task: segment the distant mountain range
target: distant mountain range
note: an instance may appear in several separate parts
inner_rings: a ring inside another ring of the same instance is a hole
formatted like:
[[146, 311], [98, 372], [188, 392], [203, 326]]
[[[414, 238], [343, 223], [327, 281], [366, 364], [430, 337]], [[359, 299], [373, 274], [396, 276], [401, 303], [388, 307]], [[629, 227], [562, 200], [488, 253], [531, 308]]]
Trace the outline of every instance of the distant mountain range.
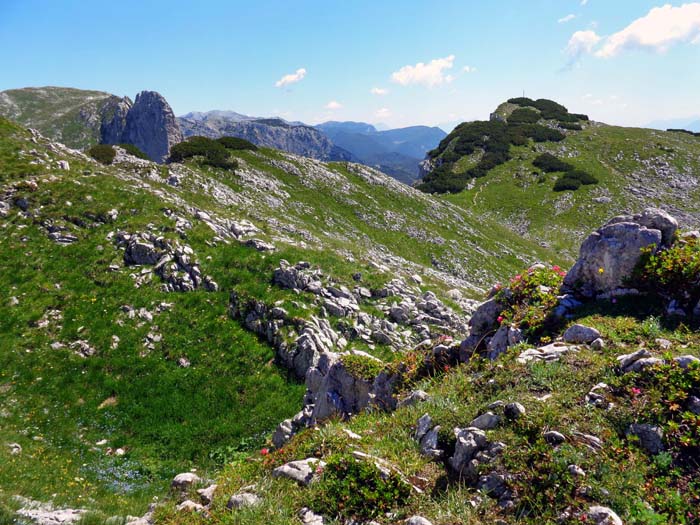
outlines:
[[695, 132], [700, 132], [700, 116], [672, 119], [656, 120], [649, 123], [644, 127], [663, 130], [672, 129], [684, 129]]
[[354, 161], [374, 167], [407, 184], [411, 184], [418, 178], [420, 161], [425, 157], [426, 152], [436, 147], [446, 134], [441, 128], [418, 126], [380, 131], [372, 124], [361, 122], [342, 122], [330, 121], [312, 127], [300, 122], [290, 122], [280, 118], [262, 118], [249, 116], [231, 111], [214, 110], [207, 112], [192, 112], [177, 118], [185, 137], [198, 135], [216, 138], [226, 135], [244, 138], [260, 146], [270, 147], [327, 161]]
[[97, 143], [129, 143], [137, 146], [159, 163], [167, 158], [170, 146], [185, 138], [198, 135], [213, 138], [232, 136], [244, 138], [255, 144], [325, 161], [350, 161], [369, 165], [407, 184], [415, 183], [419, 174], [419, 165], [428, 151], [434, 149], [447, 134], [439, 128], [423, 126], [381, 130], [371, 124], [360, 122], [327, 122], [314, 126], [277, 118], [262, 118], [229, 111], [191, 112], [176, 118], [166, 100], [156, 92], [144, 92], [136, 101], [104, 92], [55, 87], [13, 89], [0, 93], [0, 114], [23, 125], [35, 128], [46, 136], [77, 149], [86, 149]]
[[424, 159], [427, 152], [435, 148], [446, 135], [442, 129], [435, 127], [417, 126], [379, 131], [371, 124], [360, 122], [342, 122], [331, 121], [315, 126], [324, 133], [338, 146], [348, 151], [360, 162], [374, 167], [407, 184], [412, 184], [419, 176], [419, 162]]

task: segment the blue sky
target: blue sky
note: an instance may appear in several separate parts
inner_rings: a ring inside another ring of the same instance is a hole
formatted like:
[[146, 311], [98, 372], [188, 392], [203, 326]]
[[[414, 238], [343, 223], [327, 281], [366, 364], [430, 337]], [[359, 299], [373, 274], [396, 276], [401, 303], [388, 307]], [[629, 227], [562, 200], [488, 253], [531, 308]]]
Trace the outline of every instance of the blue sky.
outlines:
[[700, 116], [700, 3], [641, 0], [432, 0], [364, 0], [152, 1], [0, 0], [0, 90], [28, 86], [58, 85], [102, 90], [132, 97], [142, 89], [159, 90], [178, 113], [216, 109], [229, 109], [256, 116], [280, 115], [288, 119], [314, 123], [326, 120], [358, 120], [397, 126], [417, 124], [435, 125], [487, 117], [499, 102], [513, 96], [549, 97], [565, 104], [572, 111], [589, 113], [595, 120], [624, 125], [642, 125], [656, 119]]

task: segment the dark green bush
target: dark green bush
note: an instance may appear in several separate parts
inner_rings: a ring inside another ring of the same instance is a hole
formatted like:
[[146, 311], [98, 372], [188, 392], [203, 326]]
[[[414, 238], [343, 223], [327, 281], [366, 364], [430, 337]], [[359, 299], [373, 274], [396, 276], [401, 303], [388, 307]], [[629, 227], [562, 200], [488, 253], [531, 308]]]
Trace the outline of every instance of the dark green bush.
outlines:
[[519, 108], [514, 110], [508, 118], [508, 122], [513, 124], [532, 123], [537, 123], [540, 118], [539, 113], [529, 109], [523, 108]]
[[230, 156], [228, 150], [220, 143], [215, 140], [199, 136], [193, 136], [182, 142], [175, 145], [171, 148], [170, 159], [171, 162], [181, 162], [186, 159], [194, 157], [204, 157], [204, 164], [225, 169], [233, 169], [237, 167], [237, 163], [229, 158]]
[[534, 107], [535, 101], [529, 98], [525, 97], [515, 97], [517, 98], [512, 98], [507, 100], [508, 103], [516, 104], [522, 106], [529, 106]]
[[682, 129], [670, 128], [666, 130], [669, 132], [677, 132], [692, 135], [690, 136], [700, 137], [700, 133], [693, 132], [685, 129]]
[[394, 471], [387, 477], [372, 463], [357, 460], [351, 456], [336, 456], [329, 459], [323, 471], [323, 475], [319, 485], [319, 493], [312, 505], [316, 511], [327, 515], [364, 521], [368, 521], [405, 504], [410, 497], [410, 487]]
[[589, 116], [584, 114], [573, 113], [570, 115], [574, 116], [577, 120], [582, 121], [589, 121]]
[[564, 172], [571, 171], [574, 169], [572, 165], [565, 162], [550, 153], [543, 153], [534, 159], [533, 165], [545, 172]]
[[116, 155], [116, 151], [112, 145], [104, 144], [97, 144], [89, 149], [87, 152], [89, 156], [101, 163], [107, 165], [112, 164]]
[[599, 182], [596, 177], [582, 170], [574, 170], [566, 173], [566, 177], [578, 179], [582, 185], [589, 185], [596, 184]]
[[256, 145], [245, 139], [237, 137], [228, 136], [224, 136], [217, 139], [217, 142], [224, 146], [226, 149], [233, 150], [250, 150], [254, 151], [258, 149]]
[[554, 191], [577, 190], [582, 184], [578, 178], [574, 178], [564, 175], [556, 180], [554, 186]]
[[125, 150], [129, 154], [138, 158], [145, 160], [151, 160], [143, 151], [133, 144], [122, 143], [117, 145]]
[[521, 133], [527, 137], [532, 139], [536, 142], [545, 142], [549, 141], [556, 142], [562, 141], [567, 137], [559, 131], [539, 124], [525, 124], [517, 126], [517, 131]]
[[577, 131], [581, 131], [582, 129], [581, 125], [577, 123], [573, 122], [559, 122], [558, 124], [561, 128], [569, 130]]
[[[572, 129], [576, 129], [577, 118], [569, 114], [566, 108], [550, 100], [542, 99], [534, 101], [528, 97], [508, 99], [508, 102], [524, 106], [513, 111], [507, 122], [497, 120], [466, 122], [459, 125], [432, 150], [427, 155], [432, 159], [439, 158], [443, 163], [424, 177], [416, 186], [420, 191], [441, 193], [462, 191], [470, 179], [485, 176], [495, 167], [506, 162], [511, 158], [510, 146], [526, 146], [530, 139], [536, 142], [559, 142], [567, 137], [559, 130], [536, 123], [541, 118], [553, 119], [564, 123]], [[453, 166], [460, 158], [474, 153], [480, 149], [484, 154], [477, 165], [461, 173], [455, 173]], [[532, 107], [540, 110], [541, 114], [525, 107]], [[565, 171], [570, 171], [574, 167], [566, 165]]]

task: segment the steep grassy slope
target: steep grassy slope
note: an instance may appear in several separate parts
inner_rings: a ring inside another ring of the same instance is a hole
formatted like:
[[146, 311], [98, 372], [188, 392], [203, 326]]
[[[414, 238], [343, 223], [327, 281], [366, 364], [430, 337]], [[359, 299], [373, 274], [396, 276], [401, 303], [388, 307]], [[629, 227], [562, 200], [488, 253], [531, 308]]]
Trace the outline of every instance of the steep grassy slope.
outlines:
[[[436, 525], [506, 523], [599, 523], [588, 516], [590, 507], [601, 504], [615, 510], [626, 524], [670, 523], [696, 524], [700, 489], [693, 473], [697, 471], [697, 433], [691, 428], [683, 428], [691, 443], [688, 458], [677, 463], [669, 449], [655, 456], [644, 451], [633, 437], [624, 434], [631, 424], [648, 422], [663, 408], [670, 391], [654, 389], [649, 377], [670, 378], [681, 395], [700, 389], [700, 366], [685, 372], [674, 368], [650, 372], [621, 375], [616, 356], [642, 346], [667, 358], [681, 354], [700, 355], [699, 333], [663, 325], [653, 305], [643, 304], [636, 298], [615, 303], [599, 302], [579, 311], [574, 321], [597, 328], [607, 343], [603, 350], [580, 349], [555, 362], [518, 362], [517, 355], [526, 345], [514, 348], [495, 362], [476, 358], [456, 367], [447, 366], [407, 388], [423, 389], [430, 396], [427, 401], [389, 413], [368, 411], [346, 422], [332, 421], [319, 428], [302, 433], [281, 450], [236, 461], [222, 470], [209, 515], [176, 511], [177, 497], [156, 512], [161, 522], [180, 524], [227, 523], [253, 524], [262, 522], [283, 525], [298, 523], [299, 509], [310, 508], [326, 517], [326, 523], [339, 524], [351, 516], [371, 512], [371, 506], [345, 505], [356, 491], [390, 504], [391, 513], [374, 515], [379, 524], [399, 524], [417, 513]], [[419, 418], [427, 413], [440, 428], [438, 446], [450, 455], [455, 446], [454, 427], [463, 428], [486, 410], [502, 416], [498, 424], [486, 433], [489, 442], [501, 444], [495, 460], [481, 465], [479, 475], [497, 472], [516, 496], [516, 504], [502, 509], [496, 499], [486, 495], [491, 489], [476, 490], [474, 481], [449, 472], [445, 459], [434, 461], [422, 454], [414, 436]], [[307, 488], [272, 474], [273, 469], [289, 461], [312, 457], [330, 461], [354, 454], [369, 466], [375, 462], [400, 474], [418, 488], [397, 506], [394, 492], [374, 494], [364, 489], [375, 477], [351, 477], [339, 482], [323, 469], [318, 469], [316, 482]], [[253, 491], [262, 501], [256, 506], [231, 511], [226, 505], [231, 495]], [[518, 401], [526, 412], [516, 420], [503, 417], [503, 404]], [[564, 435], [564, 442], [555, 446], [546, 440], [543, 433], [554, 430]], [[596, 384], [601, 399], [594, 403], [589, 393]], [[328, 492], [345, 497], [329, 504]], [[662, 338], [670, 345], [662, 351]]]
[[[678, 217], [682, 225], [696, 224], [700, 215], [697, 204], [700, 195], [700, 139], [684, 133], [611, 126], [586, 120], [583, 115], [570, 114], [550, 101], [543, 101], [544, 112], [530, 106], [526, 99], [512, 99], [496, 108], [491, 122], [480, 124], [484, 130], [505, 133], [497, 161], [480, 168], [489, 154], [488, 149], [494, 138], [479, 135], [478, 123], [464, 123], [464, 130], [475, 129], [467, 145], [458, 126], [430, 156], [430, 179], [459, 180], [459, 189], [443, 198], [448, 201], [500, 224], [522, 236], [555, 251], [564, 259], [570, 260], [575, 256], [582, 237], [610, 217], [623, 212], [635, 212], [649, 206], [660, 206]], [[545, 172], [533, 162], [544, 153], [548, 153], [569, 164], [576, 173], [588, 175], [593, 183], [581, 185], [576, 191], [555, 191], [555, 183], [567, 174], [560, 172]], [[562, 134], [564, 140], [512, 140], [528, 117], [533, 117], [534, 124]], [[485, 155], [481, 144], [484, 138], [487, 150]]]
[[[697, 224], [700, 217], [697, 204], [700, 198], [700, 139], [681, 133], [590, 124], [581, 131], [568, 132], [565, 140], [559, 143], [538, 144], [533, 147], [513, 147], [513, 159], [489, 172], [487, 176], [474, 180], [468, 189], [459, 194], [447, 196], [447, 200], [496, 221], [529, 239], [537, 240], [565, 257], [574, 257], [583, 236], [610, 217], [624, 212], [637, 211], [648, 206], [657, 206], [668, 210], [685, 225]], [[595, 176], [599, 181], [597, 185], [583, 186], [575, 191], [554, 192], [552, 188], [558, 175], [543, 173], [531, 163], [541, 152], [548, 152]]]
[[[468, 296], [480, 296], [482, 286], [536, 259], [551, 259], [550, 253], [519, 239], [504, 227], [476, 220], [472, 213], [423, 194], [361, 165], [326, 164], [269, 150], [235, 153], [239, 167], [236, 172], [208, 167], [195, 160], [183, 165], [160, 166], [134, 158], [119, 157], [113, 166], [105, 166], [0, 119], [0, 287], [5, 291], [0, 302], [0, 444], [0, 505], [15, 508], [14, 495], [99, 510], [107, 514], [142, 513], [147, 500], [163, 491], [173, 473], [193, 467], [206, 472], [263, 443], [274, 425], [298, 410], [304, 387], [273, 363], [273, 350], [228, 317], [229, 294], [232, 290], [285, 306], [291, 315], [308, 316], [308, 298], [271, 285], [271, 275], [281, 260], [307, 260], [341, 283], [352, 284], [359, 271], [366, 286], [379, 287], [396, 276], [421, 275], [426, 289], [440, 294], [457, 286]], [[119, 233], [149, 232], [174, 244], [191, 248], [202, 272], [218, 283], [217, 291], [166, 292], [150, 267], [126, 266]], [[236, 240], [231, 231], [248, 221], [258, 239], [276, 245], [275, 252], [261, 252]], [[7, 442], [21, 445], [21, 454], [13, 454]]]
[[37, 129], [43, 134], [73, 148], [84, 148], [99, 142], [102, 116], [108, 103], [114, 96], [105, 92], [56, 87], [44, 87], [42, 88], [28, 88], [8, 90], [0, 93], [0, 116], [6, 117], [27, 127]]

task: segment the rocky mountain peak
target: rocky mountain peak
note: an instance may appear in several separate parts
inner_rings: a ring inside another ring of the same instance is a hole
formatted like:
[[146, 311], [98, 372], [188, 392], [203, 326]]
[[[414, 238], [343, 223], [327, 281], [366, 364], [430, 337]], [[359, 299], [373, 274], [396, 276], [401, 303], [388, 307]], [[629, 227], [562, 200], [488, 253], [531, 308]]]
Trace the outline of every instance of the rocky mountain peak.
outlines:
[[163, 162], [169, 154], [171, 146], [183, 140], [182, 133], [171, 107], [162, 95], [153, 91], [142, 91], [136, 96], [136, 100], [126, 115], [124, 129], [121, 135], [121, 142], [132, 144], [138, 147], [154, 160], [158, 162]]

